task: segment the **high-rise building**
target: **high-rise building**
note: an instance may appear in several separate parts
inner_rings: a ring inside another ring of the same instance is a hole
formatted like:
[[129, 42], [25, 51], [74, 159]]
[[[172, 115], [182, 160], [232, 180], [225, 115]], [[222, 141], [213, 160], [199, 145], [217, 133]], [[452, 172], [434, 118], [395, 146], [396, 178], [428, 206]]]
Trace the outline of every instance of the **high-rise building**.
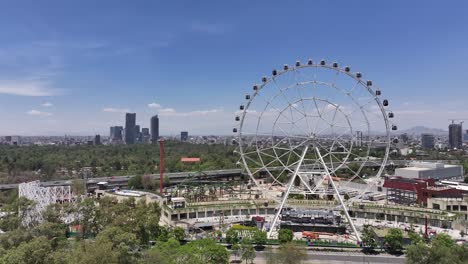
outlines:
[[151, 139], [153, 144], [157, 144], [158, 143], [159, 135], [159, 120], [158, 115], [156, 115], [152, 117], [150, 122], [151, 132]]
[[99, 134], [97, 135], [95, 135], [94, 144], [95, 145], [101, 145], [101, 138]]
[[463, 140], [464, 142], [468, 142], [468, 130], [465, 130], [465, 133], [463, 135]]
[[434, 135], [428, 134], [422, 134], [421, 137], [421, 144], [422, 148], [427, 149], [434, 149], [435, 145], [435, 139]]
[[140, 136], [141, 134], [141, 142], [146, 144], [150, 142], [150, 137], [149, 128], [142, 128], [141, 131]]
[[181, 134], [181, 141], [188, 141], [188, 136], [189, 138], [188, 133], [187, 131], [186, 131], [182, 131]]
[[449, 125], [449, 147], [452, 149], [461, 149], [462, 147], [462, 124], [456, 124], [452, 122], [453, 123]]
[[140, 125], [136, 125], [135, 128], [135, 142], [141, 143], [142, 141], [142, 135], [140, 131]]
[[135, 143], [136, 135], [136, 113], [126, 113], [125, 132], [125, 143], [128, 144], [133, 144]]
[[121, 142], [123, 139], [123, 127], [121, 126], [112, 126], [114, 127], [110, 127], [110, 141], [113, 142]]
[[356, 131], [355, 146], [357, 147], [361, 147], [363, 142], [363, 136], [362, 131]]

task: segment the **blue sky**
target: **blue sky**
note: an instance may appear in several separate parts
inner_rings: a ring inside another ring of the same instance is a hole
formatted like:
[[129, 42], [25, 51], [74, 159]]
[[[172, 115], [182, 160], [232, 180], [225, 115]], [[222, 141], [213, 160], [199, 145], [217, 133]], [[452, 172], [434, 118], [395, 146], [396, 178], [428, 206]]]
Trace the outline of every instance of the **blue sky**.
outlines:
[[391, 103], [392, 109], [399, 116], [395, 121], [403, 129], [418, 125], [446, 128], [449, 118], [468, 118], [465, 101], [468, 97], [468, 1], [275, 1], [152, 1], [0, 1], [0, 124], [0, 135], [61, 135], [65, 134], [90, 135], [96, 133], [107, 135], [109, 125], [124, 125], [124, 111], [137, 112], [137, 122], [143, 127], [149, 127], [149, 117], [153, 114], [161, 113], [161, 134], [166, 135], [175, 134], [182, 130], [188, 130], [193, 134], [228, 134], [234, 124], [233, 116], [245, 93], [251, 92], [251, 85], [273, 69], [296, 60], [324, 59], [350, 65], [379, 86]]

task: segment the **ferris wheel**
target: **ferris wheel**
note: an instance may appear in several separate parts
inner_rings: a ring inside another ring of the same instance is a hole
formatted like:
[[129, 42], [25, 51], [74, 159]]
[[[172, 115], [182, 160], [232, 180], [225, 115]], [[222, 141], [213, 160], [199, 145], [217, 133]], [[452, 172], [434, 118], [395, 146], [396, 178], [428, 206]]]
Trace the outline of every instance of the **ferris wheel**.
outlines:
[[[359, 242], [360, 238], [348, 213], [346, 202], [362, 198], [364, 194], [378, 185], [387, 161], [392, 141], [391, 130], [397, 130], [397, 126], [390, 123], [395, 114], [388, 109], [389, 103], [387, 99], [381, 99], [382, 91], [374, 86], [372, 80], [365, 80], [361, 72], [353, 72], [349, 66], [341, 67], [336, 62], [329, 64], [323, 60], [316, 62], [310, 59], [303, 63], [297, 60], [293, 66], [285, 64], [281, 70], [272, 70], [271, 75], [262, 77], [258, 84], [253, 85], [253, 93], [245, 95], [245, 103], [241, 105], [235, 118], [237, 125], [233, 130], [236, 136], [241, 163], [253, 183], [273, 198], [278, 198], [279, 207], [271, 224], [269, 235], [273, 232], [283, 208], [290, 194], [297, 193], [305, 195], [333, 195], [338, 201]], [[345, 199], [345, 193], [353, 193], [352, 198]], [[275, 195], [275, 190], [280, 190], [282, 195]]]

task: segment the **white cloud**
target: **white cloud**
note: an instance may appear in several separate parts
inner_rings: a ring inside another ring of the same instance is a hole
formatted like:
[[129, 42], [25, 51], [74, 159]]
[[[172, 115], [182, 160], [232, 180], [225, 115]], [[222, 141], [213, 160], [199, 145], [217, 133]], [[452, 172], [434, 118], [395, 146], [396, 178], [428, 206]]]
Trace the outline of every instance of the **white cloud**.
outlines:
[[120, 113], [125, 113], [129, 112], [129, 109], [121, 108], [116, 108], [108, 107], [103, 109], [103, 112]]
[[160, 115], [161, 113], [165, 114], [163, 113], [168, 114], [175, 114], [176, 112], [176, 110], [172, 108], [164, 108], [160, 110], [159, 111]]
[[20, 96], [31, 96], [36, 97], [47, 96], [51, 96], [58, 95], [59, 91], [55, 89], [49, 88], [48, 82], [33, 80], [29, 81], [0, 81], [0, 94], [4, 94]]
[[175, 109], [171, 108], [164, 108], [160, 110], [159, 111], [159, 115], [166, 116], [175, 116], [182, 117], [197, 116], [201, 116], [210, 114], [219, 113], [223, 111], [219, 109], [203, 110], [199, 110], [187, 112], [177, 112]]
[[51, 116], [52, 114], [53, 113], [46, 112], [35, 110], [31, 110], [25, 113], [29, 114], [27, 115], [40, 116], [44, 117], [47, 116]]
[[149, 106], [147, 107], [157, 109], [163, 108], [162, 107], [160, 104], [153, 102], [147, 105]]
[[46, 102], [41, 105], [44, 107], [49, 107], [53, 106], [53, 104], [49, 102]]

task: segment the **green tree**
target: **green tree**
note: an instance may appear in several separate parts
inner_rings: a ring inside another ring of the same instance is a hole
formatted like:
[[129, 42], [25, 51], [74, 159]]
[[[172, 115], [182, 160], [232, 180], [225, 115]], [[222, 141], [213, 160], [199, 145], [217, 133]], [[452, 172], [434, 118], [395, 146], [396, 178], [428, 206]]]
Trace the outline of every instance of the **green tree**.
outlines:
[[294, 236], [293, 233], [294, 232], [290, 229], [280, 229], [278, 233], [278, 239], [281, 244], [287, 243], [292, 241]]
[[250, 263], [252, 263], [256, 256], [255, 250], [252, 245], [244, 242], [241, 244], [241, 259], [246, 261], [244, 262], [247, 264], [250, 260]]
[[438, 247], [442, 246], [450, 248], [454, 246], [455, 244], [454, 240], [447, 234], [441, 233], [435, 236], [432, 241], [432, 245]]
[[144, 186], [143, 185], [142, 177], [141, 175], [138, 175], [131, 177], [128, 182], [128, 187], [132, 189], [143, 189]]
[[406, 252], [406, 263], [409, 264], [423, 264], [436, 263], [434, 262], [430, 262], [430, 248], [424, 243], [420, 242], [411, 245], [407, 247]]
[[263, 245], [266, 244], [267, 240], [267, 233], [264, 231], [258, 229], [256, 230], [255, 230], [252, 237], [255, 244], [259, 245]]
[[401, 252], [403, 248], [403, 233], [400, 229], [394, 228], [390, 228], [392, 229], [389, 229], [387, 234], [384, 238], [385, 244], [386, 242], [387, 250], [392, 254]]
[[73, 253], [70, 257], [72, 264], [91, 264], [89, 263], [98, 264], [113, 264], [118, 263], [118, 253], [112, 250], [112, 246], [113, 247], [112, 243], [107, 241], [102, 243], [97, 243], [93, 241], [83, 241], [77, 244]]
[[[229, 253], [225, 247], [221, 245], [217, 244], [212, 240], [208, 239], [203, 239], [201, 240], [197, 240], [187, 244], [182, 247], [185, 251], [190, 253], [194, 255], [196, 259], [200, 260], [200, 263], [218, 264], [224, 264], [228, 263], [229, 259]], [[188, 263], [186, 262], [179, 262], [182, 263]]]
[[[14, 230], [20, 227], [23, 219], [27, 216], [28, 212], [32, 209], [35, 204], [34, 202], [24, 197], [18, 197], [20, 198], [15, 198], [12, 202], [4, 206], [2, 211], [6, 213], [0, 220], [0, 229], [4, 231]], [[32, 221], [31, 225], [35, 225], [34, 221], [35, 219], [31, 219]]]
[[278, 252], [276, 255], [278, 263], [285, 264], [293, 264], [300, 263], [305, 260], [307, 259], [307, 257], [306, 250], [303, 248], [293, 244], [293, 243], [289, 242], [289, 243], [282, 244], [278, 250]]
[[173, 238], [169, 238], [166, 242], [158, 242], [155, 247], [152, 248], [147, 251], [143, 259], [144, 263], [148, 263], [168, 264], [177, 263], [177, 259], [180, 252], [180, 242]]
[[362, 239], [363, 249], [364, 252], [373, 252], [377, 246], [377, 242], [376, 241], [374, 232], [370, 226], [366, 225], [367, 226], [364, 226], [361, 238]]
[[112, 249], [117, 255], [118, 263], [122, 264], [131, 263], [135, 263], [136, 259], [133, 253], [137, 248], [137, 240], [136, 235], [125, 231], [122, 228], [114, 226], [109, 226], [100, 232], [96, 238], [96, 243], [100, 244], [104, 244], [111, 243]]
[[49, 254], [52, 252], [52, 248], [47, 238], [45, 237], [37, 237], [28, 242], [21, 243], [18, 247], [8, 250], [0, 259], [0, 263], [9, 264], [44, 264], [49, 263], [48, 258]]
[[415, 244], [410, 245], [406, 250], [406, 264], [457, 264], [467, 263], [468, 255], [468, 247], [464, 246], [460, 246], [456, 245], [452, 239], [448, 235], [444, 234], [439, 234], [432, 240], [430, 245], [425, 244], [424, 242], [419, 242]]
[[239, 243], [239, 241], [238, 232], [232, 228], [230, 228], [226, 233], [226, 243], [231, 244], [235, 244]]
[[235, 244], [231, 246], [231, 253], [235, 258], [236, 261], [239, 256], [241, 251], [241, 248], [239, 244]]
[[82, 179], [74, 179], [72, 182], [71, 186], [72, 192], [76, 195], [84, 195], [85, 193], [85, 188], [84, 183]]
[[180, 240], [184, 240], [186, 236], [185, 234], [185, 230], [183, 228], [179, 227], [175, 227], [173, 230], [173, 232], [175, 239], [176, 239], [180, 241]]
[[66, 234], [67, 228], [65, 224], [58, 223], [54, 223], [45, 221], [37, 226], [32, 230], [32, 234], [37, 237], [41, 237], [42, 236], [47, 238], [50, 242], [53, 249], [55, 249], [60, 246], [64, 244], [66, 239]]
[[411, 244], [416, 244], [418, 243], [423, 242], [423, 237], [422, 239], [421, 235], [416, 232], [411, 231], [408, 233], [409, 239], [410, 237]]

